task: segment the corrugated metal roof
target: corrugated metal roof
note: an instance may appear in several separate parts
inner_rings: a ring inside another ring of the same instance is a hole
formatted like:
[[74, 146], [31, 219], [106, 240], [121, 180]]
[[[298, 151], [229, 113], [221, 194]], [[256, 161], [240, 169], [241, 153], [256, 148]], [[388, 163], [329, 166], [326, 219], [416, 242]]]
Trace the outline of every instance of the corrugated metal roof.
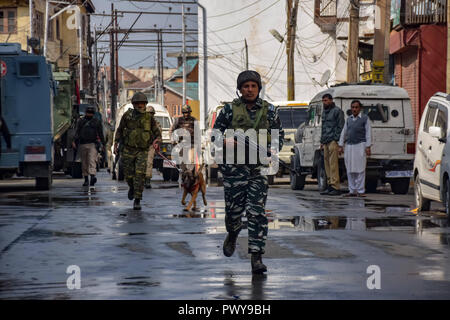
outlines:
[[[198, 82], [187, 82], [186, 85], [186, 95], [188, 99], [193, 100], [198, 100]], [[168, 87], [177, 93], [181, 96], [182, 96], [183, 92], [183, 83], [181, 82], [172, 82], [168, 81], [170, 82], [165, 82], [165, 86]]]
[[[187, 75], [192, 72], [192, 71], [195, 67], [197, 64], [199, 60], [196, 58], [194, 59], [190, 59], [186, 60], [186, 69]], [[181, 77], [183, 76], [183, 66], [181, 65], [173, 75], [172, 78]]]

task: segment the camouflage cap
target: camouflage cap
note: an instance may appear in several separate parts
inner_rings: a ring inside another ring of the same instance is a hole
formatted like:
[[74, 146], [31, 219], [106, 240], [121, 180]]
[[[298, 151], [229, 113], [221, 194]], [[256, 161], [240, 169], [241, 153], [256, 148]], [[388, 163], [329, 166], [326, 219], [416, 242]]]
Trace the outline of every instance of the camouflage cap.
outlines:
[[185, 112], [190, 113], [192, 112], [192, 111], [191, 107], [188, 105], [184, 105], [182, 108], [182, 113], [187, 113]]

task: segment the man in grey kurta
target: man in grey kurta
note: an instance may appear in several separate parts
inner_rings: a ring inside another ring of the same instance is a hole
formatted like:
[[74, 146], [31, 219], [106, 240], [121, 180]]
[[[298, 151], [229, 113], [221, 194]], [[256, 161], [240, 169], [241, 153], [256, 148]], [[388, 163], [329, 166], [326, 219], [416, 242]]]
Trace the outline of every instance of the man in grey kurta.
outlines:
[[351, 104], [351, 110], [352, 114], [347, 118], [339, 140], [339, 153], [344, 152], [344, 157], [347, 173], [349, 189], [350, 193], [345, 196], [364, 196], [365, 188], [366, 155], [370, 157], [371, 151], [371, 127], [369, 118], [365, 115], [361, 113], [362, 106], [360, 100], [354, 100]]

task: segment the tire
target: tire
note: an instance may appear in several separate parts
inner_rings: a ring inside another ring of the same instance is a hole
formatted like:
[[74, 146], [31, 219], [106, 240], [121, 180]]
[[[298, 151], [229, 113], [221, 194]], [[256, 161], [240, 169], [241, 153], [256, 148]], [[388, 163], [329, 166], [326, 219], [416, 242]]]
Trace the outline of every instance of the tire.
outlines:
[[327, 189], [328, 188], [326, 172], [325, 170], [323, 157], [320, 158], [317, 169], [317, 177], [318, 187], [319, 191], [323, 191]]
[[162, 169], [163, 179], [165, 181], [169, 181], [171, 177], [171, 169], [169, 168], [164, 168]]
[[367, 193], [376, 193], [377, 188], [378, 184], [378, 179], [376, 178], [372, 178], [370, 179], [366, 179], [365, 188]]
[[117, 180], [120, 181], [124, 181], [125, 179], [124, 174], [124, 170], [123, 166], [122, 161], [119, 161], [118, 165], [118, 169]]
[[48, 177], [36, 177], [35, 180], [36, 181], [35, 184], [36, 190], [50, 190], [52, 183], [52, 177], [50, 176]]
[[430, 200], [427, 199], [423, 197], [421, 190], [419, 175], [417, 175], [415, 179], [414, 188], [415, 203], [418, 210], [419, 211], [429, 211], [431, 205]]
[[[292, 190], [303, 190], [305, 185], [305, 183], [306, 175], [300, 175], [296, 174], [292, 171], [290, 171], [290, 185]], [[296, 164], [300, 160], [296, 158], [298, 157], [297, 156], [291, 156], [291, 169], [295, 170]]]
[[171, 171], [171, 181], [176, 182], [178, 182], [179, 177], [179, 173], [178, 169], [172, 168]]
[[396, 179], [395, 181], [391, 181], [390, 183], [392, 192], [395, 194], [407, 194], [409, 190], [410, 180], [409, 178], [402, 178], [400, 179]]
[[81, 162], [74, 162], [72, 163], [71, 174], [72, 178], [77, 179], [83, 178], [82, 177], [82, 167]]
[[270, 175], [266, 176], [268, 177], [268, 183], [269, 185], [273, 185], [274, 183], [274, 179], [275, 175]]
[[445, 211], [448, 219], [450, 220], [450, 200], [449, 202], [450, 196], [450, 179], [447, 178], [447, 179], [444, 184], [446, 188], [445, 190], [444, 201]]

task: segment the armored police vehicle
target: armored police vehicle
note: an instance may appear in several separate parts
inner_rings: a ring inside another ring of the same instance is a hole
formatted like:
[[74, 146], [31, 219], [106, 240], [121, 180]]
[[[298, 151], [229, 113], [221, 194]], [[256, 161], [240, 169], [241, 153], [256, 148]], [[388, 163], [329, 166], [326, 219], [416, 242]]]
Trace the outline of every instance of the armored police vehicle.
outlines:
[[[386, 85], [372, 85], [342, 84], [330, 88], [317, 94], [309, 103], [308, 114], [308, 120], [300, 126], [296, 135], [296, 141], [291, 158], [291, 168], [296, 169], [299, 174], [291, 173], [290, 180], [292, 189], [303, 189], [307, 175], [317, 178], [319, 189], [324, 190], [327, 186], [326, 175], [320, 145], [323, 106], [322, 101], [322, 96], [327, 93], [333, 96], [335, 105], [343, 111], [346, 119], [351, 113], [351, 101], [357, 99], [363, 104], [362, 112], [369, 117], [372, 130], [372, 139], [371, 156], [367, 157], [366, 176], [366, 192], [375, 192], [379, 181], [390, 184], [392, 191], [396, 194], [404, 194], [408, 192], [412, 173], [415, 150], [414, 126], [410, 99], [405, 89], [398, 87]], [[340, 157], [339, 168], [341, 180], [345, 179], [346, 173], [343, 156]]]
[[7, 126], [11, 140], [11, 149], [7, 148], [4, 140], [1, 144], [0, 167], [0, 177], [10, 176], [15, 173], [20, 176], [36, 177], [36, 187], [40, 189], [49, 189], [52, 182], [53, 153], [52, 148], [53, 137], [52, 118], [53, 97], [55, 89], [51, 68], [46, 62], [43, 56], [29, 54], [21, 50], [21, 45], [17, 43], [0, 43], [0, 109], [3, 125]]

